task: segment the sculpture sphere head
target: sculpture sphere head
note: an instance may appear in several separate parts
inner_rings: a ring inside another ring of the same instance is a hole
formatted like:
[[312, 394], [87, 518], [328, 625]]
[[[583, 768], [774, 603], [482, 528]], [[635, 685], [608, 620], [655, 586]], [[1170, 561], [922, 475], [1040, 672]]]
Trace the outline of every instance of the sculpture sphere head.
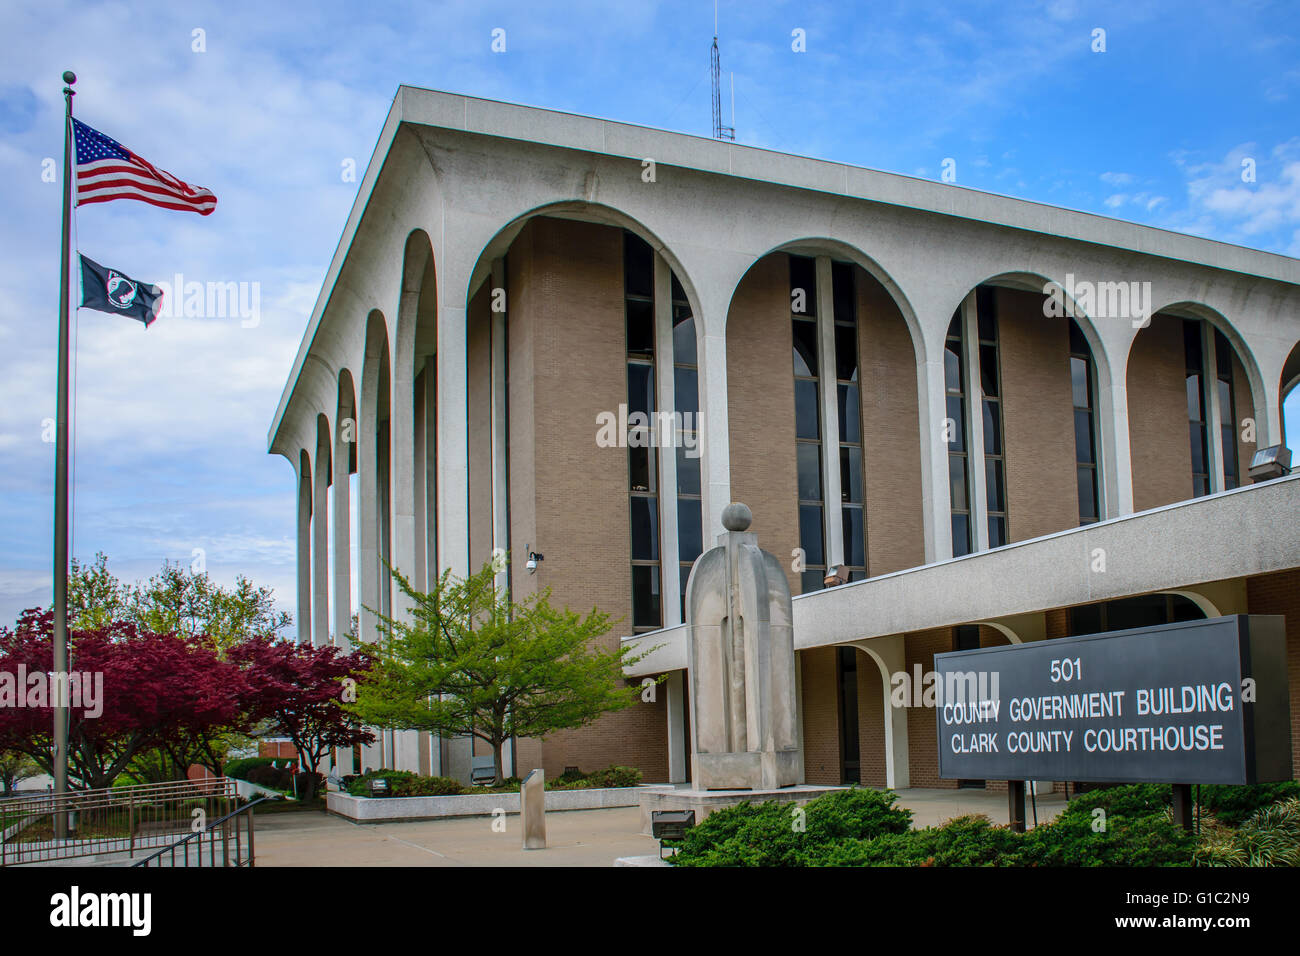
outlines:
[[738, 502], [733, 502], [724, 508], [721, 518], [723, 526], [727, 531], [742, 532], [748, 529], [752, 521], [752, 514], [750, 510], [745, 504]]

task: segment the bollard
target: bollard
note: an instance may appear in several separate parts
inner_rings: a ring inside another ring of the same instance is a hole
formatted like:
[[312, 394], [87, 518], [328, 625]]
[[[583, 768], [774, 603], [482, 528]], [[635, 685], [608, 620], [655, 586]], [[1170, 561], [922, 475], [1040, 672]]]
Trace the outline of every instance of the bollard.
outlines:
[[523, 780], [520, 787], [521, 813], [524, 834], [523, 849], [546, 849], [545, 804], [544, 770], [535, 768]]

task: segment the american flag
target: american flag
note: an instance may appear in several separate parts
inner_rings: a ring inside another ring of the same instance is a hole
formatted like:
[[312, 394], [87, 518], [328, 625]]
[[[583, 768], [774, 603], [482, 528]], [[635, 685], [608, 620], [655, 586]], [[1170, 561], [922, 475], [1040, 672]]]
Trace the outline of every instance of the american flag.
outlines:
[[193, 211], [206, 216], [214, 210], [217, 200], [210, 190], [183, 182], [167, 172], [156, 167], [109, 137], [73, 118], [75, 134], [77, 173], [77, 205], [123, 199], [135, 199], [169, 209]]

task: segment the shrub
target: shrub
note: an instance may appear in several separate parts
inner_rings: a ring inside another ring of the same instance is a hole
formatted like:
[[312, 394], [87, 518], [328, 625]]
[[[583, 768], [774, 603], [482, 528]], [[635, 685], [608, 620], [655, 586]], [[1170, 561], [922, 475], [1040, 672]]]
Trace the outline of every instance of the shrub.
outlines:
[[294, 758], [280, 757], [245, 757], [227, 761], [223, 766], [223, 774], [227, 777], [248, 780], [247, 773], [254, 768], [276, 765], [282, 767], [287, 766], [291, 768], [296, 766], [298, 761]]
[[389, 785], [388, 795], [397, 797], [418, 796], [458, 795], [468, 791], [459, 781], [451, 778], [435, 776], [423, 776], [410, 771], [380, 769], [367, 772], [351, 781], [346, 788], [350, 795], [364, 797], [370, 796], [370, 782], [375, 779], [385, 779]]
[[1202, 810], [1212, 813], [1223, 823], [1231, 827], [1240, 826], [1260, 809], [1283, 800], [1300, 798], [1300, 782], [1292, 780], [1278, 783], [1257, 784], [1252, 786], [1208, 785], [1199, 787], [1199, 803]]
[[586, 786], [594, 788], [613, 788], [638, 786], [641, 782], [643, 775], [639, 769], [625, 766], [612, 765], [604, 769], [596, 771], [586, 776]]
[[245, 771], [242, 779], [254, 784], [272, 789], [285, 791], [293, 789], [294, 770], [275, 766], [268, 764], [262, 764], [250, 768]]
[[982, 814], [955, 818], [942, 826], [898, 833], [889, 833], [873, 839], [854, 839], [828, 846], [817, 864], [828, 866], [1009, 866], [1017, 864], [1020, 837], [1007, 828], [995, 826]]
[[[893, 792], [858, 789], [833, 792], [807, 804], [805, 833], [794, 829], [790, 804], [742, 804], [713, 813], [688, 832], [673, 863], [685, 866], [1161, 866], [1191, 864], [1194, 838], [1171, 821], [1169, 787], [1138, 785], [1092, 791], [1076, 798], [1058, 818], [1023, 835], [993, 824], [984, 816], [961, 816], [938, 827], [910, 830], [910, 812], [897, 806]], [[1300, 809], [1294, 821], [1275, 807], [1272, 818], [1261, 822], [1257, 855], [1282, 860], [1293, 822], [1300, 824]], [[1096, 809], [1105, 810], [1105, 831], [1093, 831]]]
[[1203, 827], [1200, 844], [1194, 857], [1198, 864], [1210, 866], [1300, 866], [1300, 798], [1293, 798], [1261, 808], [1244, 821], [1239, 829], [1233, 830], [1220, 823]]
[[[1139, 784], [1090, 791], [1075, 798], [1056, 820], [1035, 828], [1023, 837], [1019, 851], [1021, 864], [1043, 866], [1178, 866], [1191, 864], [1194, 837], [1173, 822], [1170, 810], [1171, 790], [1168, 786]], [[1094, 813], [1098, 809], [1104, 810], [1104, 817]], [[1104, 829], [1093, 829], [1104, 821]]]
[[800, 816], [796, 805], [771, 801], [759, 804], [747, 802], [712, 813], [688, 832], [673, 863], [685, 866], [794, 866], [817, 865], [836, 847], [848, 840], [867, 840], [887, 834], [905, 833], [910, 826], [911, 812], [895, 806], [897, 798], [893, 792], [856, 788], [819, 796], [802, 808], [802, 829], [795, 829]]

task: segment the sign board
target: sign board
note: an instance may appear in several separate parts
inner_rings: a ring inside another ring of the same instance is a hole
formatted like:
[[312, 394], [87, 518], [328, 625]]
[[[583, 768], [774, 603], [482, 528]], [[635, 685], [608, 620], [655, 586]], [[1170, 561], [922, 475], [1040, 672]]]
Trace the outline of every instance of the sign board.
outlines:
[[1239, 615], [1175, 624], [935, 655], [940, 778], [1168, 783], [1245, 784], [1292, 778], [1290, 716], [1284, 620], [1281, 616]]

